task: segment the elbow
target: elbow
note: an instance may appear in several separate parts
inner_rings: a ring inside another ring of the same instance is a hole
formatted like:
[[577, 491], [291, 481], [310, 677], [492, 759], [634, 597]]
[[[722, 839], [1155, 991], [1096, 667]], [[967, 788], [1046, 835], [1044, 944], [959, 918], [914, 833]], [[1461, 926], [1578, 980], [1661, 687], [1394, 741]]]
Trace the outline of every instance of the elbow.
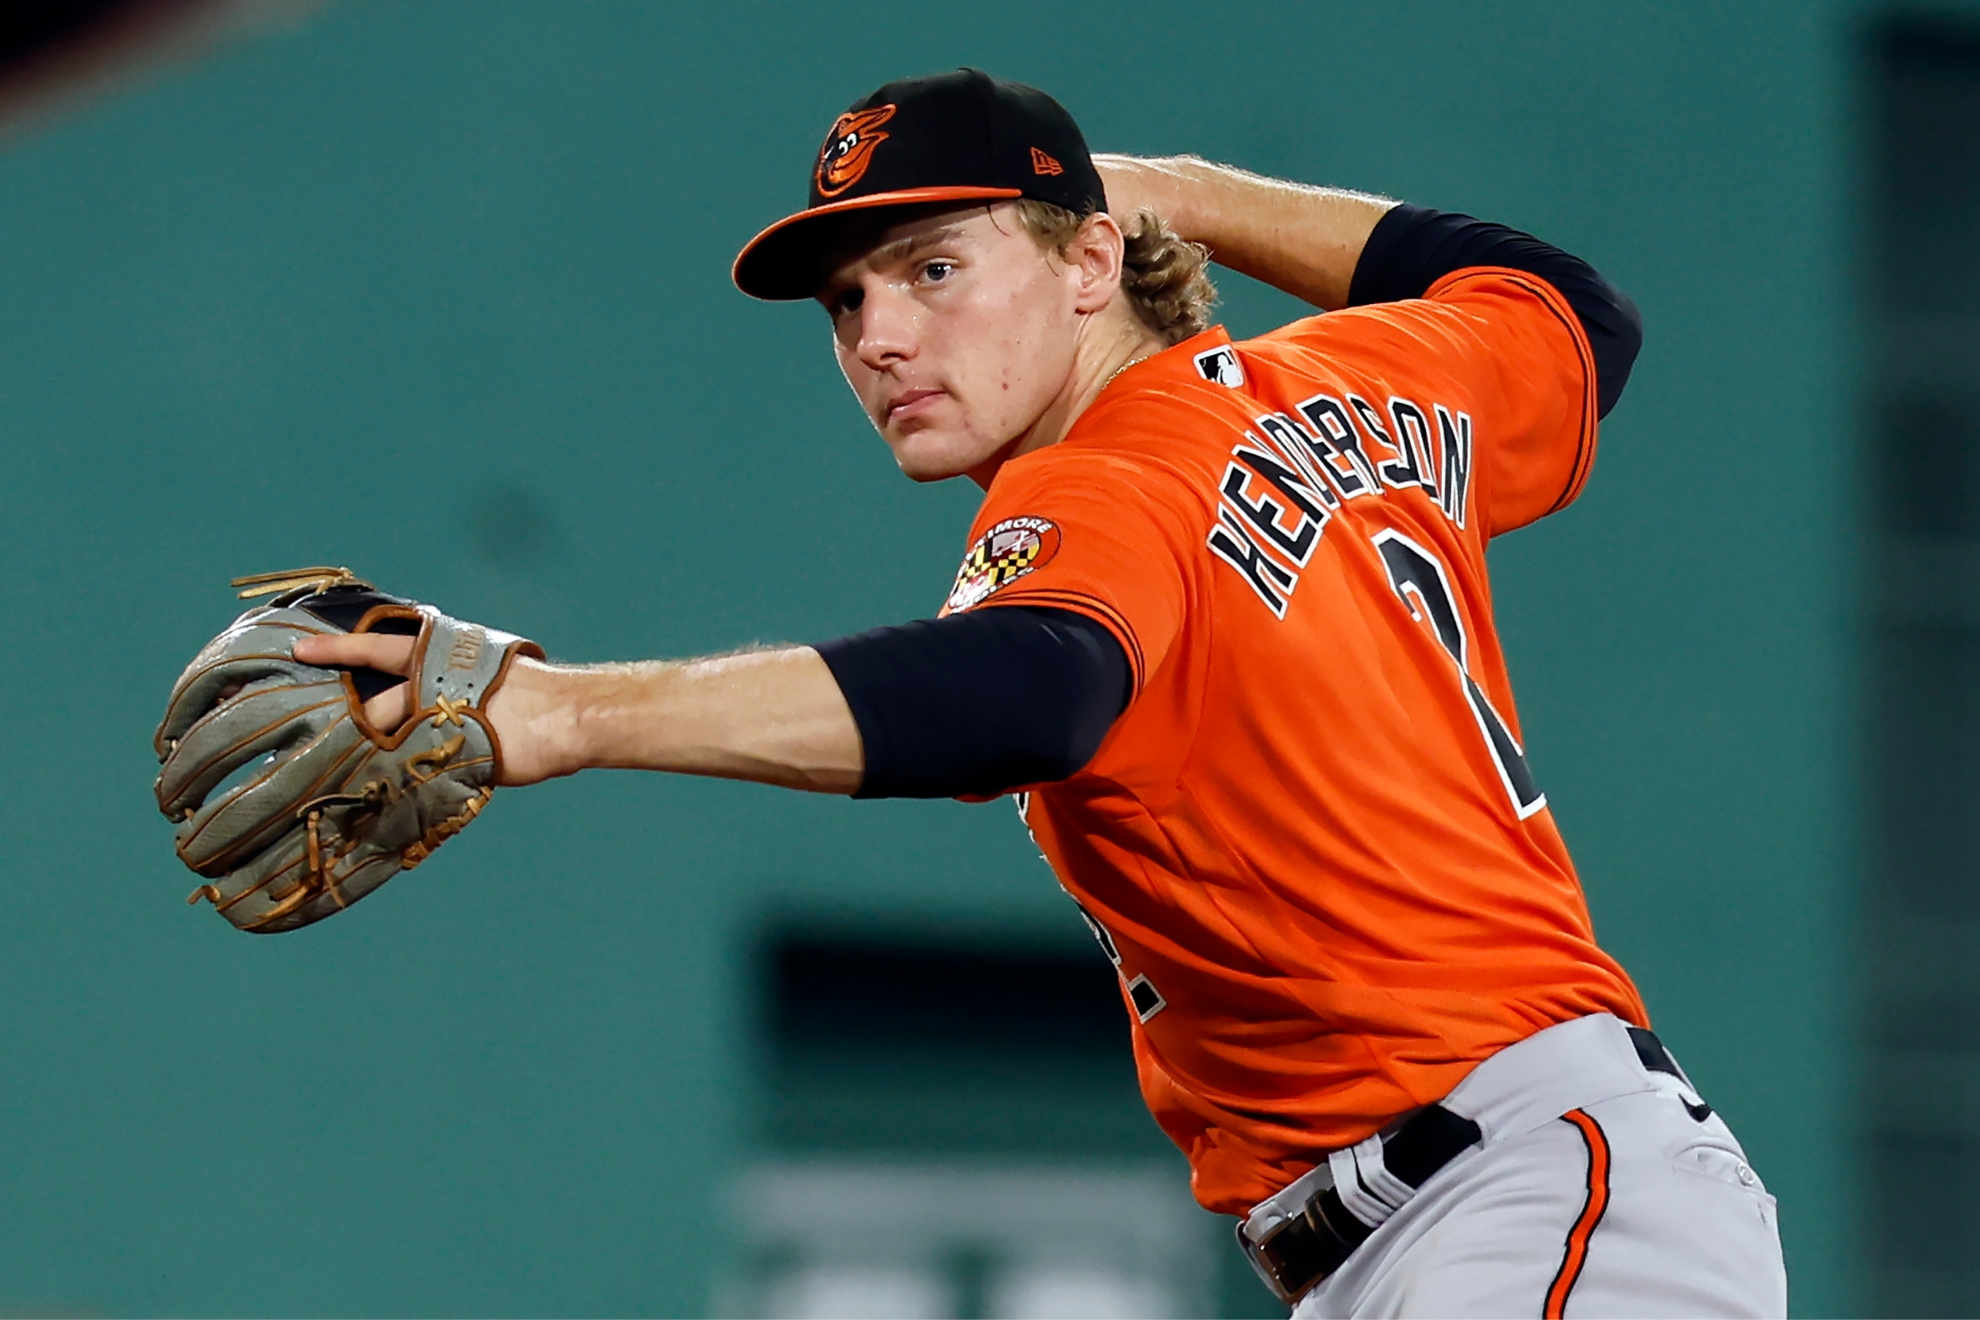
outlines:
[[[1024, 786], [1059, 782], [1075, 776], [1091, 762], [1129, 698], [1131, 677], [1125, 652], [1103, 625], [1079, 615], [1048, 608], [1007, 607], [967, 613], [840, 639], [818, 647], [847, 700], [864, 749], [865, 771], [855, 797], [995, 796]], [[985, 701], [987, 691], [1002, 692], [1003, 700]]]
[[1032, 786], [1060, 783], [1077, 775], [1095, 758], [1111, 724], [1111, 719], [1088, 713], [1085, 718], [1040, 721], [1023, 730], [1007, 730], [1016, 734], [992, 755], [984, 757], [965, 792], [980, 796], [993, 796]]
[[1071, 721], [1017, 758], [1020, 773], [1004, 786], [1005, 790], [1023, 785], [1054, 783], [1072, 778], [1093, 761], [1108, 730], [1108, 722], [1094, 727], [1091, 721]]
[[1620, 290], [1604, 282], [1608, 295], [1592, 313], [1581, 313], [1594, 355], [1597, 381], [1598, 417], [1606, 417], [1618, 401], [1626, 385], [1643, 342], [1643, 327], [1641, 313], [1632, 300]]

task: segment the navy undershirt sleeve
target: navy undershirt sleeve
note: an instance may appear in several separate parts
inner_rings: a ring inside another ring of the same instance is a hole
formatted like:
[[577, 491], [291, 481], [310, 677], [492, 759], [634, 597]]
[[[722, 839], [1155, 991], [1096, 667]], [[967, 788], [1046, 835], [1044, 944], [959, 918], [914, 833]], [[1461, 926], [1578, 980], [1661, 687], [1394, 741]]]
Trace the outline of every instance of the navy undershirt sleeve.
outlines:
[[993, 796], [1023, 785], [1061, 781], [1086, 766], [1129, 700], [1133, 678], [1120, 642], [1099, 622], [1069, 610], [1008, 605], [873, 630], [817, 645], [846, 698], [863, 741], [866, 772], [856, 798]]
[[1606, 416], [1621, 395], [1642, 342], [1641, 315], [1631, 300], [1586, 262], [1520, 231], [1465, 215], [1404, 204], [1391, 209], [1376, 224], [1359, 259], [1350, 287], [1349, 305], [1354, 306], [1422, 297], [1441, 277], [1466, 267], [1501, 266], [1540, 276], [1561, 293], [1584, 327], [1596, 363], [1598, 416]]

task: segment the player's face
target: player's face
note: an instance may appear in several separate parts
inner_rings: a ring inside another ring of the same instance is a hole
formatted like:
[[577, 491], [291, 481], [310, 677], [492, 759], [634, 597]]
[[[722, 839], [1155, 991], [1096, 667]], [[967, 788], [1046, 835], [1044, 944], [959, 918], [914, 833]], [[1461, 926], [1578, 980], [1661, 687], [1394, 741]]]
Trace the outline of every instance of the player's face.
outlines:
[[984, 482], [1070, 389], [1085, 302], [1080, 270], [1042, 248], [1022, 227], [1012, 206], [942, 212], [888, 229], [874, 248], [838, 269], [818, 296], [832, 317], [838, 361], [850, 385], [906, 475], [929, 482], [970, 472]]

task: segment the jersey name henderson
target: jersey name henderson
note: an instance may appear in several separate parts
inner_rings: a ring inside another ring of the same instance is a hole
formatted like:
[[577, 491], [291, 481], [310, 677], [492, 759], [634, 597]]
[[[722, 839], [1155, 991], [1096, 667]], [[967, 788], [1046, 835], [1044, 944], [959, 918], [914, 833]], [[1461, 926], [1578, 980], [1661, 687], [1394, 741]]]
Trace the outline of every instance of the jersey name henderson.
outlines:
[[1131, 668], [1132, 696], [1090, 762], [1069, 780], [1026, 786], [1032, 834], [1119, 970], [1142, 1090], [1155, 1118], [1191, 1159], [1196, 1197], [1209, 1208], [1240, 1215], [1335, 1150], [1448, 1093], [1477, 1062], [1551, 1024], [1603, 1011], [1648, 1025], [1629, 977], [1596, 943], [1575, 869], [1527, 761], [1491, 608], [1486, 543], [1563, 507], [1579, 493], [1594, 458], [1597, 408], [1592, 357], [1580, 325], [1556, 289], [1526, 273], [1474, 266], [1441, 279], [1421, 298], [1318, 315], [1241, 344], [1213, 329], [1123, 371], [1058, 444], [1007, 461], [987, 492], [947, 609], [1050, 607], [1086, 614], [1116, 636]]
[[[1383, 412], [1355, 393], [1340, 399], [1321, 392], [1298, 403], [1292, 413], [1259, 414], [1234, 448], [1220, 482], [1219, 525], [1208, 535], [1208, 548], [1235, 568], [1275, 616], [1283, 619], [1300, 572], [1309, 563], [1333, 516], [1345, 501], [1379, 495], [1385, 490], [1421, 489], [1459, 529], [1464, 525], [1471, 463], [1472, 421], [1467, 413], [1434, 402], [1429, 412], [1412, 399], [1390, 396]], [[1220, 347], [1196, 355], [1196, 363], [1207, 379], [1226, 381], [1238, 371], [1232, 349]], [[1384, 460], [1370, 457], [1371, 442], [1395, 456]]]

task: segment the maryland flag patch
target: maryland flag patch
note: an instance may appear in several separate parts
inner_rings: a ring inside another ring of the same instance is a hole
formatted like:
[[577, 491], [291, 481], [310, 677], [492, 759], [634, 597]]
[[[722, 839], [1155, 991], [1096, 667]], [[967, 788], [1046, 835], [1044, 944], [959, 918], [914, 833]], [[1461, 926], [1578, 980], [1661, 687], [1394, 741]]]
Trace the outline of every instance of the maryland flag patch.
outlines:
[[1018, 517], [1003, 520], [991, 527], [964, 557], [943, 613], [955, 613], [969, 609], [1012, 582], [1046, 565], [1057, 552], [1061, 539], [1058, 527], [1049, 520], [1033, 517]]

